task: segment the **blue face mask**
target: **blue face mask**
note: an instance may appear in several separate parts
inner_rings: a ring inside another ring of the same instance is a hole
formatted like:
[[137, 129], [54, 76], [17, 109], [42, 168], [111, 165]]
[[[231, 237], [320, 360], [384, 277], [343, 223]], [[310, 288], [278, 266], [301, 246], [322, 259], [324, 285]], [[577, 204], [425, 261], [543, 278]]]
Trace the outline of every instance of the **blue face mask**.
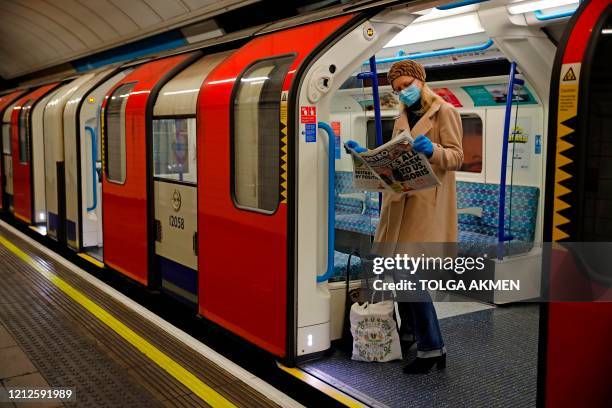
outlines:
[[414, 84], [412, 84], [401, 91], [399, 95], [399, 100], [407, 106], [411, 106], [419, 100], [421, 96], [421, 91], [419, 87]]

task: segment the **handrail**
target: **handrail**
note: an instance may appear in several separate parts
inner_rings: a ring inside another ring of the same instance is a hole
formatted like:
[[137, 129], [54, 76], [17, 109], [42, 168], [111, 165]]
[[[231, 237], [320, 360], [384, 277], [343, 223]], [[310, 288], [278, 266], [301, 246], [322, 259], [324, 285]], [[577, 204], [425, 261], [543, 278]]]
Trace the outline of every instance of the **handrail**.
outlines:
[[442, 10], [448, 10], [465, 6], [475, 4], [482, 3], [487, 1], [489, 0], [462, 0], [460, 1], [435, 7], [437, 8], [435, 9]]
[[[490, 48], [494, 43], [492, 39], [488, 39], [485, 43], [478, 44], [470, 46], [435, 51], [427, 52], [421, 52], [409, 54], [399, 55], [395, 57], [386, 58], [377, 60], [376, 64], [388, 63], [400, 61], [408, 59], [419, 59], [442, 56], [457, 54], [467, 52], [481, 51]], [[369, 64], [369, 61], [362, 63], [362, 65]]]
[[[370, 72], [363, 72], [358, 74], [356, 78], [360, 79], [371, 78], [372, 80], [373, 101], [375, 118], [376, 140], [376, 147], [383, 145], [382, 125], [381, 112], [379, 94], [378, 74], [376, 65], [378, 64], [374, 54], [369, 60]], [[378, 210], [380, 215], [382, 200], [382, 193], [378, 192], [379, 201], [378, 202]]]
[[497, 252], [499, 261], [504, 257], [505, 248], [503, 243], [512, 239], [512, 236], [505, 235], [505, 213], [506, 179], [508, 152], [507, 146], [509, 139], [512, 104], [514, 97], [513, 93], [515, 84], [520, 85], [524, 84], [523, 80], [516, 78], [516, 62], [512, 61], [510, 68], [509, 81], [507, 91], [503, 134], [502, 149], [501, 171], [500, 180], [500, 191], [498, 213], [498, 245]]
[[333, 274], [334, 270], [334, 258], [335, 252], [334, 248], [335, 238], [335, 156], [332, 151], [335, 147], [335, 138], [336, 136], [331, 126], [324, 122], [318, 122], [318, 128], [324, 130], [328, 136], [328, 210], [327, 214], [328, 240], [327, 269], [324, 275], [317, 276], [317, 282], [320, 283], [329, 280]]
[[87, 207], [87, 212], [90, 212], [96, 209], [97, 205], [97, 178], [96, 167], [97, 145], [96, 135], [93, 128], [89, 126], [85, 126], [85, 130], [89, 132], [91, 137], [92, 150], [92, 192], [93, 204], [91, 207]]
[[535, 10], [534, 12], [535, 18], [539, 21], [546, 21], [550, 20], [563, 18], [567, 17], [571, 17], [575, 12], [578, 8], [574, 8], [574, 9], [547, 14], [544, 14], [542, 10]]

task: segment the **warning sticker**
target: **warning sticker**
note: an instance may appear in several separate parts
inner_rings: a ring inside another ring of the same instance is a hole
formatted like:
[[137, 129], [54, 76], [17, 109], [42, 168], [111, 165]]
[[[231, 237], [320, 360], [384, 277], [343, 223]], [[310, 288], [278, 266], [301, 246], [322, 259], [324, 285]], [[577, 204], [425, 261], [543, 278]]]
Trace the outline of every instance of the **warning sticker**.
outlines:
[[300, 109], [300, 123], [307, 124], [316, 124], [316, 106], [301, 106]]
[[581, 63], [562, 64], [559, 93], [558, 120], [560, 124], [568, 119], [577, 115], [579, 83], [578, 79], [580, 74]]
[[571, 63], [569, 64], [563, 64], [561, 71], [561, 82], [564, 84], [573, 83], [577, 84], [580, 72], [581, 63]]
[[566, 81], [574, 81], [576, 80], [576, 76], [571, 66], [564, 76], [562, 80], [565, 82]]
[[287, 111], [288, 95], [288, 91], [282, 91], [281, 95], [280, 112], [280, 123], [286, 126], [287, 124]]

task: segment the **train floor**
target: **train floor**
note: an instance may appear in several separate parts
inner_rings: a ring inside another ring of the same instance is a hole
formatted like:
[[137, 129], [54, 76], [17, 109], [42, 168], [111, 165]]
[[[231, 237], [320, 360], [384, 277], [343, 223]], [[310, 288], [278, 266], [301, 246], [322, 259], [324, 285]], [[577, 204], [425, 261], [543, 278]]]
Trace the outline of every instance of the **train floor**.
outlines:
[[[294, 400], [151, 313], [81, 270], [67, 263], [0, 221], [0, 389], [55, 387], [67, 387], [74, 390], [75, 398], [71, 401], [47, 401], [43, 404], [32, 402], [31, 406], [127, 406], [134, 407], [173, 406], [229, 406], [254, 407], [299, 406]], [[0, 407], [12, 404], [0, 402]], [[21, 401], [16, 407], [25, 406]]]
[[[481, 407], [511, 406], [516, 407], [532, 407], [536, 405], [538, 344], [539, 307], [535, 303], [500, 307], [488, 307], [483, 304], [462, 303], [435, 303], [447, 349], [447, 368], [440, 372], [434, 368], [428, 375], [407, 375], [402, 372], [405, 361], [398, 361], [384, 363], [352, 361], [348, 352], [336, 351], [330, 356], [304, 364], [300, 367], [310, 374], [344, 391], [371, 406], [382, 407], [408, 406], [413, 407], [456, 407], [460, 406]], [[415, 358], [416, 351], [414, 346], [404, 356], [404, 360]]]

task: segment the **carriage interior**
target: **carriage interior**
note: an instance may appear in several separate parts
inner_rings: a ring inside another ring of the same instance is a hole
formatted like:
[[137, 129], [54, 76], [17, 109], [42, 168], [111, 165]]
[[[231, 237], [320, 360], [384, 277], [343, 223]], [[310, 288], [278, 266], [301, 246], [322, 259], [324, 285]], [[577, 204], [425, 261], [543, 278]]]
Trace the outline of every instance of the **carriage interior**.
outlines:
[[[519, 370], [520, 386], [535, 403], [538, 330], [538, 306], [519, 303], [540, 297], [546, 150], [550, 85], [555, 51], [566, 24], [578, 4], [572, 1], [556, 2], [527, 1], [523, 2], [460, 2], [448, 6], [411, 11], [412, 18], [404, 19], [393, 12], [372, 18], [370, 26], [360, 26], [354, 30], [357, 37], [371, 27], [383, 37], [378, 46], [351, 44], [350, 35], [345, 38], [356, 59], [331, 75], [320, 68], [321, 64], [333, 62], [332, 51], [324, 55], [311, 71], [314, 76], [306, 79], [307, 84], [328, 79], [331, 85], [326, 89], [319, 86], [320, 98], [304, 95], [312, 91], [310, 86], [302, 88], [304, 103], [316, 101], [317, 114], [332, 126], [335, 141], [321, 131], [318, 171], [318, 192], [325, 192], [328, 181], [334, 185], [327, 195], [316, 197], [321, 202], [333, 202], [334, 235], [322, 223], [311, 233], [317, 237], [308, 250], [321, 254], [316, 271], [318, 279], [325, 270], [330, 282], [325, 290], [304, 288], [297, 305], [310, 302], [298, 319], [298, 354], [303, 356], [302, 368], [313, 375], [350, 392], [371, 405], [396, 405], [408, 401], [418, 404], [423, 395], [443, 394], [446, 399], [459, 388], [459, 397], [474, 393], [487, 396], [480, 386], [467, 379], [481, 369], [499, 371], [499, 377], [482, 372], [482, 377], [509, 378], [507, 370]], [[439, 302], [434, 302], [451, 355], [455, 353], [453, 367], [471, 374], [460, 381], [459, 374], [451, 379], [435, 374], [420, 378], [402, 379], [401, 363], [366, 363], [351, 361], [350, 354], [339, 350], [323, 356], [309, 351], [318, 349], [317, 338], [328, 339], [319, 333], [313, 299], [329, 303], [329, 341], [339, 346], [346, 320], [346, 273], [351, 289], [360, 287], [364, 275], [358, 252], [372, 241], [379, 221], [379, 193], [358, 191], [353, 184], [352, 159], [342, 146], [349, 138], [370, 149], [377, 146], [376, 109], [380, 112], [383, 143], [390, 139], [394, 121], [399, 113], [399, 102], [385, 76], [392, 63], [404, 59], [413, 59], [425, 65], [429, 87], [460, 112], [463, 129], [464, 164], [456, 174], [459, 254], [467, 256], [489, 253], [486, 276], [493, 279], [521, 279], [529, 289], [514, 293], [491, 290], [468, 298], [454, 294]], [[504, 233], [513, 237], [503, 243], [503, 255], [498, 255], [500, 202], [505, 202]], [[324, 252], [330, 249], [320, 243], [334, 239], [333, 268], [326, 267]], [[376, 22], [385, 19], [407, 25], [398, 32]], [[507, 106], [508, 83], [512, 75], [521, 85], [514, 84], [510, 111]], [[332, 156], [335, 162], [333, 178], [328, 178], [328, 169], [323, 162]], [[509, 113], [508, 144], [503, 145], [505, 121]], [[506, 179], [502, 180], [502, 155], [506, 155]], [[300, 159], [307, 157], [307, 144], [301, 142]], [[321, 206], [316, 219], [325, 220], [326, 208]], [[515, 76], [510, 72], [515, 63], [518, 68]], [[380, 101], [373, 100], [376, 86]], [[481, 366], [477, 361], [481, 359], [489, 364]]]

